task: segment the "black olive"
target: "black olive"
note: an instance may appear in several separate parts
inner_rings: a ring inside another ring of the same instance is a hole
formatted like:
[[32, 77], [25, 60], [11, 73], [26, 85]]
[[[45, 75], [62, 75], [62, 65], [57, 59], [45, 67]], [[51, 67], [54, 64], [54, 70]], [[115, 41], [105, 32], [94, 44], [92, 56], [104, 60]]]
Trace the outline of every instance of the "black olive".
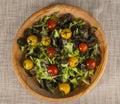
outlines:
[[25, 46], [23, 45], [27, 44], [26, 39], [22, 37], [20, 37], [17, 41], [17, 43], [21, 46]]
[[33, 34], [33, 33], [32, 29], [28, 28], [24, 30], [24, 37], [26, 38], [31, 35]]

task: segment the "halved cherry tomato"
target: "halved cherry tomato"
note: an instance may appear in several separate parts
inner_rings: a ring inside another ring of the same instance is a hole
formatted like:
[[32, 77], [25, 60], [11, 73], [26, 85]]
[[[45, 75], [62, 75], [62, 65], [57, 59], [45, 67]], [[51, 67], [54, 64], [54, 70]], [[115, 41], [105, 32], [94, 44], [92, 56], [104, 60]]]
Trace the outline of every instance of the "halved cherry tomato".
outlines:
[[91, 70], [95, 68], [96, 66], [96, 61], [93, 59], [89, 59], [86, 61], [86, 65], [87, 69], [90, 69]]
[[35, 45], [38, 41], [38, 40], [37, 36], [33, 35], [30, 35], [27, 39], [27, 43], [30, 45]]
[[79, 45], [79, 49], [81, 53], [85, 53], [88, 49], [88, 45], [85, 43], [80, 43]]
[[76, 67], [78, 64], [78, 58], [76, 57], [70, 57], [68, 61], [68, 62], [71, 68], [72, 67]]
[[51, 42], [51, 41], [50, 37], [46, 36], [43, 36], [41, 42], [44, 46], [49, 46]]
[[72, 35], [72, 33], [70, 29], [66, 28], [67, 29], [63, 29], [61, 32], [61, 37], [64, 39], [70, 39]]
[[32, 60], [28, 59], [26, 59], [25, 61], [24, 59], [23, 65], [26, 70], [31, 70], [34, 66], [34, 64]]
[[49, 54], [49, 55], [51, 58], [55, 56], [55, 49], [51, 47], [49, 47], [48, 46], [47, 51]]
[[48, 20], [48, 27], [51, 31], [52, 30], [56, 27], [56, 21], [54, 20]]
[[70, 85], [67, 83], [62, 83], [60, 84], [59, 85], [59, 90], [62, 91], [66, 94], [68, 94], [70, 91]]
[[58, 69], [55, 65], [51, 65], [47, 67], [47, 71], [53, 75], [51, 76], [56, 76], [58, 73]]

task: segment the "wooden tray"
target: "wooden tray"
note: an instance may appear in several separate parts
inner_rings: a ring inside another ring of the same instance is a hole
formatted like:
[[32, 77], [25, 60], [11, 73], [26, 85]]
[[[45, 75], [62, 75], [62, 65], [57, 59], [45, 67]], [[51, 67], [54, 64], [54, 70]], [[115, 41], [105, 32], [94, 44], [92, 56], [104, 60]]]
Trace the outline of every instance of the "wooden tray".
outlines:
[[[80, 8], [69, 5], [59, 4], [61, 5], [57, 4], [59, 5], [55, 5], [44, 8], [38, 11], [29, 17], [23, 24], [20, 28], [14, 40], [12, 51], [12, 60], [14, 68], [14, 70], [16, 74], [18, 79], [23, 86], [30, 92], [35, 96], [42, 99], [49, 101], [58, 102], [62, 102], [71, 100], [79, 97], [83, 95], [89, 91], [97, 84], [101, 77], [105, 69], [105, 68], [107, 61], [108, 52], [108, 48], [104, 33], [98, 22], [88, 13]], [[22, 36], [23, 36], [23, 31], [27, 28], [31, 26], [32, 26], [33, 23], [41, 17], [45, 16], [43, 15], [48, 15], [54, 13], [52, 12], [57, 12], [58, 10], [60, 15], [66, 13], [70, 13], [76, 17], [80, 17], [87, 21], [93, 26], [97, 27], [98, 29], [96, 33], [96, 35], [98, 39], [101, 43], [100, 46], [101, 50], [101, 54], [102, 58], [101, 63], [97, 68], [97, 70], [92, 80], [92, 84], [89, 86], [81, 85], [77, 87], [74, 91], [69, 94], [65, 96], [54, 95], [48, 92], [43, 89], [41, 89], [33, 78], [28, 77], [28, 76], [25, 72], [23, 68], [21, 63], [22, 53], [17, 43], [17, 39]]]

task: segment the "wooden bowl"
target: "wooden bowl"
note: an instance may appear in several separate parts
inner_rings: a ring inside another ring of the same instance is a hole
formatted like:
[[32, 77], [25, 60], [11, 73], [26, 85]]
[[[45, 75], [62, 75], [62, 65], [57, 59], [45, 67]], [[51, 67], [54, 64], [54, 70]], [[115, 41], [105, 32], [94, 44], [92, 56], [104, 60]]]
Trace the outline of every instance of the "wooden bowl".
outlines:
[[[72, 100], [79, 97], [83, 95], [89, 91], [97, 84], [101, 77], [105, 69], [106, 64], [107, 60], [108, 52], [108, 48], [104, 33], [98, 22], [88, 13], [80, 8], [69, 5], [59, 4], [61, 5], [55, 5], [44, 8], [35, 13], [28, 18], [23, 24], [18, 31], [13, 44], [12, 53], [12, 60], [14, 68], [14, 70], [18, 78], [18, 79], [23, 86], [30, 92], [35, 96], [42, 99], [49, 101], [56, 102], [62, 102]], [[52, 94], [48, 92], [43, 89], [40, 88], [34, 79], [28, 76], [24, 70], [21, 63], [22, 53], [17, 43], [17, 39], [22, 36], [25, 29], [31, 26], [32, 26], [33, 23], [41, 17], [45, 16], [46, 15], [53, 14], [51, 13], [56, 12], [59, 11], [59, 14], [70, 13], [76, 17], [80, 17], [87, 21], [93, 26], [97, 27], [98, 29], [96, 33], [96, 35], [101, 44], [100, 43], [101, 55], [102, 59], [100, 65], [98, 66], [94, 76], [92, 80], [92, 81], [91, 85], [87, 86], [83, 85], [79, 85], [74, 91], [69, 94], [65, 96], [61, 96]]]

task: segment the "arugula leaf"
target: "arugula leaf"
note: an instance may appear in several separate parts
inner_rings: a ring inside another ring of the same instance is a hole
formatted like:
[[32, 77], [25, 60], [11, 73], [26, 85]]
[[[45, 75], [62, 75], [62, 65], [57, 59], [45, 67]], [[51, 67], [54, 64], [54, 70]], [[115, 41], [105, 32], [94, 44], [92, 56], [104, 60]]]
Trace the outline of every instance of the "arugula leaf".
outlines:
[[54, 13], [50, 15], [50, 19], [57, 20], [59, 18], [57, 16], [58, 12], [54, 12]]
[[23, 51], [21, 52], [25, 52], [27, 49], [28, 45], [23, 45], [25, 46], [20, 46], [20, 49]]
[[78, 35], [78, 28], [77, 28], [73, 31], [73, 35]]
[[29, 55], [33, 54], [34, 50], [33, 52], [34, 48], [34, 47], [29, 46], [26, 51], [25, 53], [25, 57], [29, 56]]
[[97, 44], [92, 48], [94, 49], [93, 54], [94, 56], [98, 56], [96, 55], [100, 54], [100, 52], [98, 44]]
[[79, 76], [83, 76], [83, 73], [85, 73], [81, 70], [76, 68], [72, 68], [72, 70], [76, 72]]
[[[73, 27], [74, 26], [81, 26], [85, 24], [85, 21], [84, 20], [80, 18], [76, 18], [76, 20], [75, 18], [72, 24], [71, 22], [69, 28]], [[76, 31], [76, 30], [75, 29], [75, 31]]]
[[52, 64], [53, 63], [51, 59], [49, 57], [44, 51], [43, 54], [48, 61]]
[[61, 64], [62, 67], [68, 67], [68, 63], [64, 64]]
[[68, 53], [72, 53], [73, 51], [73, 43], [67, 42], [64, 46], [64, 50], [67, 50]]
[[74, 56], [79, 57], [79, 53], [80, 53], [78, 49], [76, 49], [76, 50], [70, 53], [68, 53], [68, 56], [71, 57], [76, 57]]
[[88, 73], [90, 75], [94, 75], [94, 70], [89, 70]]
[[90, 85], [90, 84], [86, 79], [85, 77], [78, 77], [77, 80], [80, 80], [85, 83], [85, 84]]
[[30, 57], [32, 61], [33, 59], [33, 61], [36, 65], [37, 67], [42, 68], [41, 65], [41, 60], [37, 58], [33, 58], [31, 57]]
[[73, 77], [75, 77], [75, 72], [73, 70], [69, 70], [69, 75]]
[[62, 80], [63, 82], [67, 82], [67, 81], [69, 78], [69, 67], [65, 67], [67, 68], [64, 68], [62, 72], [63, 72], [62, 75]]
[[60, 34], [58, 30], [54, 29], [52, 32], [53, 37], [55, 38], [60, 37]]
[[42, 21], [45, 23], [47, 23], [47, 21], [52, 17], [48, 16], [45, 16]]
[[78, 82], [76, 78], [74, 78], [69, 81], [73, 84], [74, 88], [78, 85]]
[[42, 31], [40, 33], [43, 35], [48, 35], [48, 28], [47, 28], [43, 26], [42, 27]]
[[83, 63], [86, 59], [86, 57], [85, 56], [81, 56], [78, 58], [80, 63]]

